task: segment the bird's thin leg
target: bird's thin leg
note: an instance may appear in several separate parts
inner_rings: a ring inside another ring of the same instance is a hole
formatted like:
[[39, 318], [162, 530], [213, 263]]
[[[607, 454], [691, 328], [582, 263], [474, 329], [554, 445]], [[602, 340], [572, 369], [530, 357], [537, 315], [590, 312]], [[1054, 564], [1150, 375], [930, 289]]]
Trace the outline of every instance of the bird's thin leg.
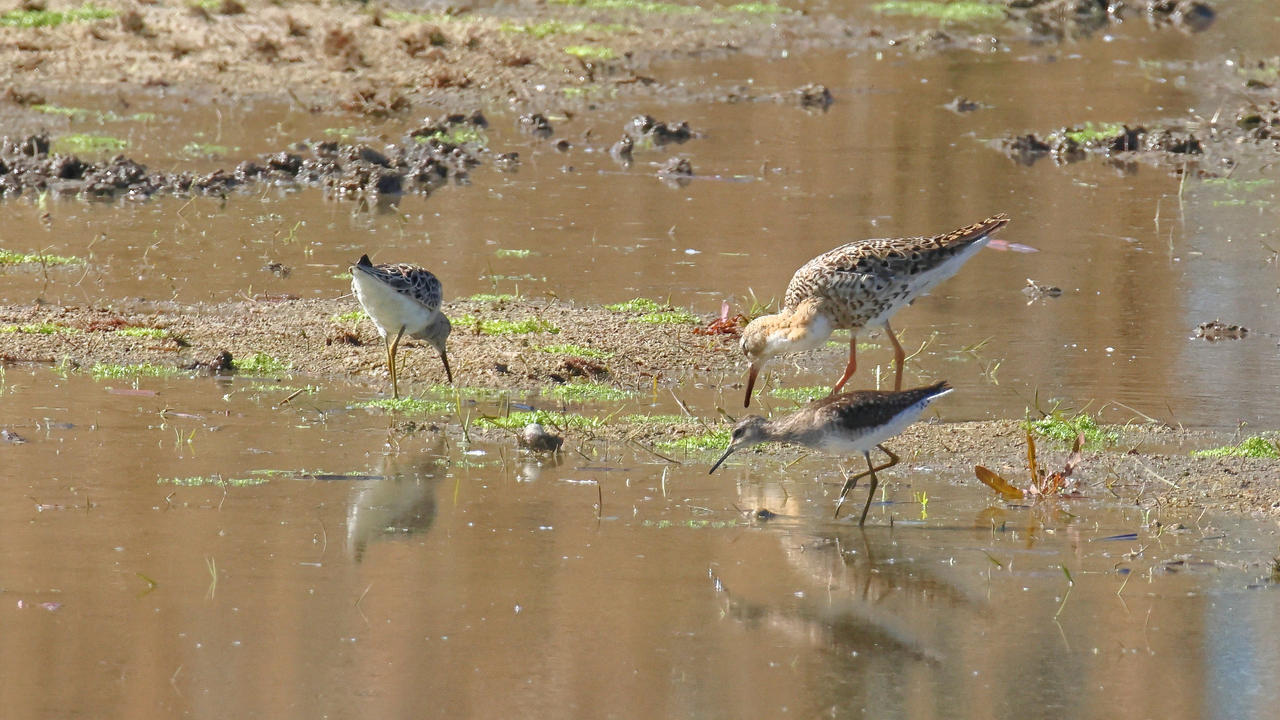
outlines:
[[898, 456], [890, 451], [882, 445], [876, 446], [889, 456], [889, 462], [879, 467], [873, 466], [870, 459], [870, 451], [864, 453], [869, 468], [869, 472], [871, 479], [871, 485], [866, 503], [859, 522], [859, 527], [863, 527], [871, 503], [874, 498], [874, 494], [878, 485], [878, 479], [875, 473], [878, 470], [882, 470], [897, 464], [901, 460]]
[[893, 379], [893, 389], [898, 392], [902, 387], [902, 365], [906, 364], [906, 351], [902, 349], [902, 343], [898, 342], [896, 334], [893, 334], [893, 328], [888, 327], [888, 319], [884, 324], [884, 333], [888, 334], [888, 339], [893, 345], [893, 365], [898, 372]]
[[856, 486], [856, 482], [861, 478], [889, 468], [899, 463], [901, 458], [881, 444], [876, 446], [889, 457], [889, 461], [883, 465], [871, 467], [869, 456], [867, 452], [869, 469], [860, 473], [851, 478], [845, 473], [846, 481], [839, 498], [834, 517], [838, 517], [841, 507], [846, 495], [850, 491]]
[[393, 398], [398, 398], [398, 388], [397, 375], [395, 363], [395, 356], [402, 336], [405, 329], [403, 325], [397, 333], [393, 342], [387, 345], [387, 355], [389, 370], [393, 386]]
[[900, 391], [902, 387], [902, 382], [903, 370], [906, 354], [895, 335], [887, 320], [884, 325], [887, 334], [894, 348], [894, 354], [896, 370], [895, 383], [895, 391]]
[[856, 371], [856, 332], [851, 331], [850, 340], [850, 351], [848, 364], [842, 376], [832, 389], [831, 394], [833, 395], [839, 392]]

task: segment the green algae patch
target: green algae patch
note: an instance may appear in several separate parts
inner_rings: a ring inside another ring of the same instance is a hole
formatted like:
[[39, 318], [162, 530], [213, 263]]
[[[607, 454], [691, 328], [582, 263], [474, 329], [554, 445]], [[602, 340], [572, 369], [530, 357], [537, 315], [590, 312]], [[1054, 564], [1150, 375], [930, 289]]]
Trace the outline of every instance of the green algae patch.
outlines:
[[82, 331], [78, 329], [46, 322], [45, 323], [18, 325], [12, 325], [0, 326], [0, 333], [38, 334], [42, 335], [65, 334], [78, 334]]
[[89, 120], [100, 124], [110, 122], [133, 122], [144, 123], [154, 121], [158, 116], [154, 113], [136, 113], [128, 115], [120, 115], [111, 111], [102, 111], [76, 107], [70, 107], [51, 104], [37, 104], [29, 106], [32, 111], [48, 115], [65, 117], [71, 120], [78, 121]]
[[574, 382], [554, 386], [544, 389], [543, 395], [556, 398], [566, 402], [610, 402], [624, 400], [631, 396], [631, 392], [611, 386], [599, 383]]
[[361, 322], [369, 317], [361, 308], [347, 312], [333, 315], [330, 319], [334, 324], [340, 324], [350, 322]]
[[564, 52], [575, 57], [585, 60], [611, 60], [617, 58], [617, 54], [612, 48], [596, 46], [582, 45], [573, 45], [564, 48]]
[[432, 140], [453, 145], [472, 144], [487, 148], [489, 144], [488, 136], [480, 129], [469, 125], [457, 125], [445, 130], [438, 130], [426, 135], [414, 136], [415, 142], [424, 143]]
[[702, 8], [698, 6], [646, 0], [552, 0], [553, 3], [599, 11], [603, 10], [666, 14], [696, 14], [702, 12]]
[[752, 15], [765, 16], [787, 14], [794, 14], [794, 10], [773, 3], [755, 2], [748, 2], [731, 5], [727, 9], [732, 12], [741, 13]]
[[489, 304], [493, 304], [515, 300], [517, 296], [513, 294], [502, 294], [478, 293], [466, 298], [467, 301], [477, 302]]
[[525, 24], [507, 22], [500, 27], [501, 31], [506, 33], [527, 35], [540, 39], [554, 35], [601, 35], [622, 33], [631, 30], [629, 26], [615, 23], [609, 24], [603, 24], [584, 22], [568, 22], [557, 20], [550, 20], [544, 22]]
[[1085, 447], [1096, 447], [1113, 444], [1119, 440], [1118, 432], [1102, 429], [1094, 418], [1084, 413], [1068, 416], [1055, 412], [1048, 416], [1028, 423], [1029, 428], [1038, 435], [1070, 445], [1074, 442], [1078, 435], [1083, 434], [1085, 438]]
[[203, 487], [207, 486], [220, 487], [245, 487], [263, 485], [269, 482], [270, 478], [265, 476], [257, 476], [225, 478], [219, 475], [178, 477], [170, 478], [157, 478], [157, 485], [170, 485], [178, 487]]
[[193, 142], [189, 142], [182, 148], [181, 153], [185, 156], [196, 158], [217, 158], [227, 156], [233, 149], [237, 150], [240, 148], [233, 148], [224, 145]]
[[636, 298], [626, 302], [604, 305], [605, 309], [615, 312], [638, 312], [642, 313], [659, 311], [666, 307], [648, 298]]
[[53, 143], [54, 149], [62, 153], [77, 154], [85, 154], [114, 152], [122, 150], [129, 146], [129, 142], [123, 139], [105, 135], [82, 133], [73, 133], [58, 137]]
[[20, 9], [11, 10], [0, 14], [0, 26], [24, 28], [53, 27], [72, 22], [86, 22], [116, 17], [120, 13], [115, 10], [97, 7], [91, 4], [86, 4], [78, 8], [63, 10], [32, 9], [28, 10]]
[[658, 443], [657, 447], [662, 450], [671, 451], [698, 452], [712, 450], [722, 450], [728, 447], [731, 437], [731, 428], [725, 427]]
[[357, 403], [357, 407], [374, 408], [380, 409], [391, 413], [417, 415], [426, 415], [446, 413], [455, 409], [456, 405], [452, 401], [434, 400], [426, 400], [410, 397], [402, 397], [398, 398], [384, 398]]
[[118, 328], [115, 333], [122, 336], [151, 339], [166, 339], [169, 335], [168, 330], [160, 328], [130, 326]]
[[502, 428], [512, 430], [519, 430], [531, 423], [535, 423], [562, 430], [589, 430], [603, 427], [604, 423], [600, 418], [586, 416], [579, 414], [539, 410], [537, 411], [516, 411], [504, 416], [476, 418], [474, 425]]
[[537, 347], [538, 351], [548, 353], [570, 355], [594, 359], [611, 359], [616, 355], [612, 352], [572, 344], [556, 344]]
[[1280, 459], [1280, 441], [1262, 436], [1250, 436], [1238, 444], [1193, 451], [1191, 455], [1195, 457], [1212, 458], [1236, 457]]
[[237, 373], [250, 375], [265, 376], [283, 375], [292, 371], [292, 364], [265, 353], [259, 352], [245, 358], [237, 358], [232, 360], [232, 366]]
[[635, 319], [637, 321], [651, 324], [668, 325], [681, 325], [690, 324], [695, 325], [701, 322], [700, 318], [687, 311], [681, 310], [669, 310], [665, 311], [647, 313]]
[[124, 365], [104, 363], [99, 363], [91, 366], [90, 373], [95, 379], [134, 379], [142, 377], [170, 377], [184, 372], [175, 367], [158, 365], [150, 363], [144, 363], [132, 365]]
[[455, 326], [474, 329], [481, 334], [492, 335], [513, 335], [543, 333], [556, 334], [560, 332], [560, 328], [550, 322], [537, 318], [529, 318], [517, 321], [480, 319], [470, 315], [465, 315], [452, 321]]
[[770, 396], [793, 401], [797, 403], [806, 403], [812, 400], [830, 395], [831, 390], [829, 386], [802, 386], [801, 387], [785, 388], [780, 387], [774, 388], [769, 391]]
[[898, 15], [931, 19], [949, 22], [970, 22], [984, 20], [999, 20], [1005, 18], [1006, 14], [1002, 5], [970, 0], [957, 0], [953, 2], [934, 2], [922, 0], [891, 0], [872, 5], [871, 10], [884, 15]]
[[1123, 125], [1112, 123], [1095, 124], [1091, 122], [1086, 122], [1083, 127], [1069, 129], [1062, 133], [1065, 137], [1081, 145], [1100, 143], [1123, 133], [1125, 129]]
[[674, 309], [647, 298], [635, 298], [626, 302], [604, 305], [605, 309], [615, 312], [642, 313], [633, 321], [653, 324], [671, 325], [690, 324], [700, 324], [702, 320], [688, 311]]
[[503, 258], [527, 258], [532, 254], [532, 250], [527, 249], [498, 248], [500, 249], [495, 250], [495, 256]]
[[11, 251], [0, 248], [0, 266], [27, 264], [58, 265], [79, 264], [84, 262], [81, 258], [44, 254], [29, 254]]
[[738, 521], [697, 519], [689, 519], [685, 520], [646, 520], [642, 522], [643, 527], [658, 529], [678, 528], [697, 529], [721, 529], [735, 527], [739, 525]]

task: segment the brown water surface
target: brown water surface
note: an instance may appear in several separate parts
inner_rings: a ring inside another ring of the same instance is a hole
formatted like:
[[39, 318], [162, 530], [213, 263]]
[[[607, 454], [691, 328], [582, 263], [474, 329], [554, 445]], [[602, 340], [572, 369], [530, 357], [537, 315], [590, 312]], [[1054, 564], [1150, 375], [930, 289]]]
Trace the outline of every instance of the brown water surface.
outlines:
[[[518, 455], [507, 442], [465, 444], [456, 430], [394, 441], [385, 416], [347, 405], [350, 392], [336, 386], [280, 404], [287, 393], [263, 382], [196, 379], [116, 381], [12, 367], [5, 376], [5, 416], [28, 442], [4, 447], [9, 500], [0, 511], [9, 535], [0, 565], [0, 661], [7, 714], [23, 717], [194, 715], [199, 717], [522, 716], [589, 717], [855, 715], [863, 708], [891, 717], [1065, 716], [1260, 717], [1280, 699], [1269, 679], [1280, 670], [1274, 635], [1274, 592], [1265, 581], [1276, 533], [1249, 522], [1116, 506], [1098, 499], [1004, 509], [971, 481], [919, 465], [894, 471], [864, 530], [829, 515], [840, 482], [830, 460], [814, 456], [786, 467], [769, 460], [733, 461], [715, 477], [705, 474], [711, 455], [674, 466], [625, 450], [580, 441], [556, 463]], [[746, 519], [744, 508], [767, 508], [779, 515], [765, 522]]]

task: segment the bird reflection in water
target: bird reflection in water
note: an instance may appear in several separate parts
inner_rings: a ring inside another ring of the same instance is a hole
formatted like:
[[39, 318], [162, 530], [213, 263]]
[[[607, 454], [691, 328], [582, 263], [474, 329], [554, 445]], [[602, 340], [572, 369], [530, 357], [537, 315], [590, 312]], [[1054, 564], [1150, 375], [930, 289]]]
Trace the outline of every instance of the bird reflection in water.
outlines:
[[439, 476], [445, 469], [439, 462], [443, 454], [443, 437], [433, 449], [412, 452], [404, 451], [383, 457], [381, 479], [360, 482], [354, 486], [347, 517], [347, 545], [349, 554], [357, 562], [361, 561], [369, 544], [379, 540], [424, 534], [429, 531], [437, 515], [436, 488]]

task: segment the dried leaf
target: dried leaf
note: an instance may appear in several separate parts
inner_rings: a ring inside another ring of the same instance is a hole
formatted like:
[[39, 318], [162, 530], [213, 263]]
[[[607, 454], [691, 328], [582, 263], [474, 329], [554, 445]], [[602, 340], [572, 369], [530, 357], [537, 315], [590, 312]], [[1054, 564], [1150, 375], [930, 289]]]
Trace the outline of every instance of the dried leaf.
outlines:
[[1030, 488], [1038, 488], [1041, 482], [1042, 476], [1041, 472], [1037, 464], [1037, 458], [1035, 441], [1031, 430], [1028, 426], [1026, 430], [1027, 450], [1028, 467], [1030, 475]]
[[994, 472], [982, 466], [975, 466], [975, 474], [979, 480], [994, 490], [1004, 498], [1011, 500], [1021, 499], [1025, 497], [1024, 492], [1011, 484], [1006, 480]]
[[1076, 437], [1071, 454], [1067, 460], [1062, 475], [1069, 478], [1077, 465], [1083, 460], [1082, 448], [1086, 436], [1081, 431]]

